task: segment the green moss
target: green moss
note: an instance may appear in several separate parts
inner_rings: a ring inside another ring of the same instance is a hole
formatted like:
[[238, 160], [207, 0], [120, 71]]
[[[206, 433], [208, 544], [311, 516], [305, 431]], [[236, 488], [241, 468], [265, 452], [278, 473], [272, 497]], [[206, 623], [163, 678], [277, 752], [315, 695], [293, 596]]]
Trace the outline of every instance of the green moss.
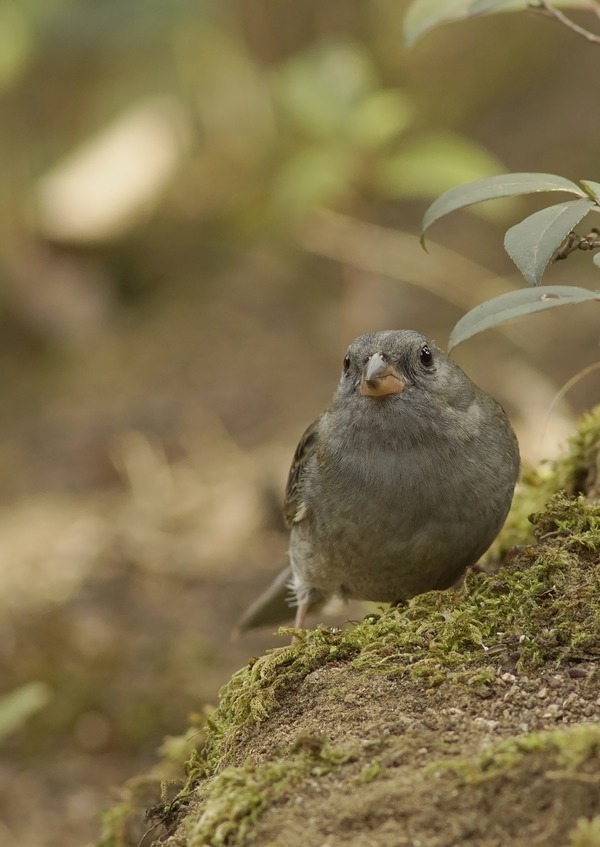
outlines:
[[347, 660], [356, 648], [337, 631], [319, 628], [309, 633], [282, 628], [281, 635], [296, 634], [299, 640], [297, 644], [273, 649], [258, 659], [251, 661], [247, 666], [236, 673], [221, 691], [219, 707], [208, 717], [209, 736], [203, 752], [205, 772], [210, 775], [218, 760], [234, 745], [236, 733], [246, 725], [264, 721], [277, 705], [279, 698], [315, 669], [329, 663]]
[[555, 489], [563, 489], [570, 494], [597, 492], [600, 481], [600, 404], [583, 416], [579, 422], [575, 435], [568, 441], [568, 449], [563, 457], [557, 460], [554, 465]]
[[[120, 802], [102, 815], [102, 834], [97, 847], [121, 847], [140, 844], [146, 832], [170, 830], [188, 804], [197, 780], [199, 756], [197, 751], [205, 744], [207, 728], [205, 715], [196, 715], [194, 723], [180, 736], [166, 736], [159, 750], [160, 759], [146, 776], [130, 778], [120, 790]], [[184, 771], [188, 779], [182, 782], [181, 775]]]
[[[435, 685], [445, 680], [484, 687], [494, 678], [496, 664], [510, 655], [517, 668], [528, 669], [548, 662], [557, 665], [568, 660], [600, 657], [600, 572], [595, 551], [600, 548], [600, 506], [557, 493], [532, 523], [539, 543], [520, 552], [509, 565], [494, 575], [469, 574], [464, 590], [457, 592], [434, 592], [415, 598], [403, 608], [367, 616], [362, 622], [344, 632], [324, 628], [298, 633], [299, 643], [271, 651], [234, 675], [221, 692], [220, 706], [210, 715], [203, 752], [191, 763], [189, 784], [179, 798], [190, 796], [195, 781], [213, 774], [227, 759], [244, 727], [264, 720], [277, 705], [278, 701], [316, 667], [342, 662], [369, 673], [403, 675]], [[277, 795], [278, 787], [306, 774], [306, 764], [293, 757], [288, 761], [259, 767], [247, 762], [242, 770], [226, 768], [211, 784], [211, 808], [218, 811], [221, 794], [233, 805], [232, 793], [239, 789], [244, 796], [239, 800], [240, 832]], [[521, 740], [514, 747], [498, 753], [496, 759], [526, 751]], [[204, 810], [199, 831], [205, 834], [210, 819]], [[224, 829], [218, 824], [214, 843], [219, 845]], [[251, 785], [242, 790], [244, 779]]]
[[600, 727], [594, 724], [585, 724], [579, 726], [547, 732], [535, 732], [497, 744], [477, 758], [445, 760], [429, 765], [427, 771], [438, 775], [446, 773], [458, 778], [460, 782], [475, 783], [502, 775], [532, 764], [535, 757], [535, 769], [543, 768], [550, 779], [576, 779], [589, 777], [594, 780], [600, 779]]
[[308, 776], [315, 778], [321, 777], [344, 764], [352, 758], [352, 754], [329, 747], [322, 738], [302, 736], [283, 755], [259, 764], [248, 760], [241, 766], [224, 768], [208, 785], [204, 791], [200, 785], [202, 801], [198, 808], [198, 813], [187, 818], [184, 835], [186, 847], [203, 847], [209, 843], [212, 847], [224, 847], [228, 845], [243, 846], [256, 821], [267, 807], [286, 794]]
[[563, 770], [570, 773], [580, 769], [583, 764], [592, 761], [596, 763], [596, 770], [600, 769], [600, 727], [596, 724], [584, 724], [562, 731], [558, 730], [546, 736], [558, 751], [558, 763]]
[[103, 813], [101, 819], [102, 833], [99, 841], [96, 847], [116, 847], [127, 842], [126, 833], [129, 818], [131, 814], [132, 807], [129, 800], [124, 800]]
[[502, 532], [494, 543], [486, 559], [499, 560], [515, 545], [530, 543], [533, 537], [529, 520], [531, 514], [542, 510], [547, 500], [555, 493], [562, 490], [571, 496], [595, 491], [597, 494], [600, 483], [600, 404], [582, 417], [575, 433], [568, 441], [565, 454], [552, 463], [544, 464], [535, 469], [526, 467], [522, 470], [521, 479], [514, 497], [510, 513]]
[[420, 679], [430, 678], [434, 682], [451, 677], [456, 670], [465, 679], [472, 679], [472, 667], [479, 666], [487, 675], [486, 665], [508, 655], [520, 669], [536, 667], [545, 662], [559, 663], [576, 658], [600, 656], [600, 571], [597, 552], [600, 548], [600, 505], [588, 503], [581, 497], [572, 499], [558, 493], [551, 499], [545, 510], [534, 518], [534, 532], [540, 536], [539, 544], [520, 551], [507, 566], [494, 575], [469, 574], [464, 593], [432, 593], [415, 598], [403, 610], [392, 610], [376, 619], [371, 616], [348, 632], [345, 637], [358, 653], [352, 663], [357, 667], [383, 672], [388, 669]]
[[197, 815], [190, 816], [186, 828], [186, 843], [191, 847], [209, 843], [214, 847], [227, 844], [239, 845], [243, 844], [247, 833], [267, 806], [302, 780], [309, 772], [308, 764], [296, 755], [288, 759], [256, 765], [249, 760], [243, 767], [227, 767], [213, 780], [203, 799]]
[[568, 499], [563, 495], [556, 495], [549, 500], [543, 511], [531, 516], [531, 521], [534, 526], [534, 535], [540, 541], [546, 541], [551, 538], [561, 539], [561, 544], [564, 548], [578, 552], [588, 550], [597, 552], [600, 548], [600, 507], [596, 504], [587, 503], [582, 494], [573, 499]]
[[521, 478], [514, 495], [511, 509], [502, 531], [484, 557], [484, 564], [489, 563], [495, 564], [501, 561], [514, 546], [532, 543], [533, 537], [532, 527], [529, 519], [531, 514], [540, 511], [551, 496], [564, 486], [560, 485], [552, 468], [548, 466], [544, 468], [535, 469], [524, 467], [521, 473]]
[[381, 760], [379, 758], [375, 758], [364, 766], [359, 775], [357, 781], [360, 783], [367, 783], [376, 779], [382, 772], [383, 768]]
[[565, 847], [600, 847], [600, 816], [597, 816], [592, 819], [580, 818], [574, 828], [569, 835], [569, 840]]
[[[151, 773], [147, 776], [134, 778], [129, 780], [121, 790], [121, 798], [119, 803], [102, 815], [102, 834], [97, 847], [119, 847], [140, 843], [147, 831], [151, 831], [156, 828], [156, 824], [147, 825], [146, 821], [150, 815], [140, 816], [139, 809], [153, 808], [157, 800], [162, 796], [161, 809], [166, 803], [168, 789], [168, 783], [160, 779], [156, 773]], [[167, 816], [160, 821], [162, 830], [164, 825], [168, 823]], [[171, 791], [174, 793], [174, 784]]]

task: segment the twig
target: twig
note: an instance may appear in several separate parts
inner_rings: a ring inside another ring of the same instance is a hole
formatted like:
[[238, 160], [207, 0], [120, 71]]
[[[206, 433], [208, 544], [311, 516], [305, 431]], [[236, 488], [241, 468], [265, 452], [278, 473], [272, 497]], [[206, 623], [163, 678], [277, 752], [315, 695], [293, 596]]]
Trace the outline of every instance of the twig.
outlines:
[[600, 231], [594, 227], [588, 234], [581, 236], [575, 232], [571, 231], [560, 246], [556, 249], [551, 258], [551, 263], [566, 259], [571, 253], [577, 250], [586, 251], [597, 250], [600, 246]]
[[600, 369], [600, 362], [597, 361], [589, 365], [581, 370], [567, 381], [556, 394], [551, 403], [546, 413], [545, 426], [546, 427], [554, 406], [563, 399], [570, 389], [584, 378], [594, 371]]
[[596, 44], [600, 44], [600, 36], [593, 33], [575, 23], [562, 12], [553, 6], [546, 0], [538, 0], [529, 4], [529, 8], [553, 19], [584, 38], [590, 43]]

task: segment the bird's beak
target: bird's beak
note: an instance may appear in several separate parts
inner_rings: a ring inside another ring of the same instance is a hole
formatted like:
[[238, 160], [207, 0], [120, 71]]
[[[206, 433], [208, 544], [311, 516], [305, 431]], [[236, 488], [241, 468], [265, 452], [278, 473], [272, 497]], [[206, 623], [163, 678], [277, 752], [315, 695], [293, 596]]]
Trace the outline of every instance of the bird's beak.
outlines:
[[359, 388], [361, 395], [373, 397], [380, 397], [392, 394], [399, 394], [405, 389], [406, 383], [402, 378], [394, 366], [386, 362], [380, 353], [375, 353], [369, 359], [365, 365], [362, 374]]

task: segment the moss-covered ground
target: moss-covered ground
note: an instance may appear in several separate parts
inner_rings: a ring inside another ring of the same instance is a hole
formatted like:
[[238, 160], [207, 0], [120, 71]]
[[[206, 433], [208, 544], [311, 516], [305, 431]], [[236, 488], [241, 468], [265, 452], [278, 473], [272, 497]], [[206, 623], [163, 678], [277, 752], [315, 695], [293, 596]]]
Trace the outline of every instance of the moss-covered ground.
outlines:
[[[219, 704], [182, 739], [171, 739], [153, 773], [124, 787], [121, 803], [106, 815], [102, 847], [151, 844], [165, 839], [174, 847], [269, 845], [407, 845], [539, 845], [577, 847], [600, 845], [600, 506], [600, 409], [585, 417], [564, 458], [541, 471], [526, 471], [506, 525], [483, 572], [470, 572], [459, 590], [418, 596], [403, 608], [377, 611], [339, 631], [322, 627], [295, 633], [298, 639], [251, 660], [222, 688]], [[293, 630], [281, 630], [283, 641]]]

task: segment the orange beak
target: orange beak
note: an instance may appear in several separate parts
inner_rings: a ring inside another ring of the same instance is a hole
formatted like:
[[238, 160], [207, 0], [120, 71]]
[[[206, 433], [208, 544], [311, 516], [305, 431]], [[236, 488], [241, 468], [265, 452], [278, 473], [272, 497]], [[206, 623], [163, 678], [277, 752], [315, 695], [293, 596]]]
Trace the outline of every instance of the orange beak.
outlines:
[[380, 353], [375, 353], [369, 359], [364, 367], [359, 388], [361, 395], [372, 397], [380, 397], [392, 394], [399, 394], [405, 389], [406, 383], [393, 365], [387, 363], [383, 358]]

